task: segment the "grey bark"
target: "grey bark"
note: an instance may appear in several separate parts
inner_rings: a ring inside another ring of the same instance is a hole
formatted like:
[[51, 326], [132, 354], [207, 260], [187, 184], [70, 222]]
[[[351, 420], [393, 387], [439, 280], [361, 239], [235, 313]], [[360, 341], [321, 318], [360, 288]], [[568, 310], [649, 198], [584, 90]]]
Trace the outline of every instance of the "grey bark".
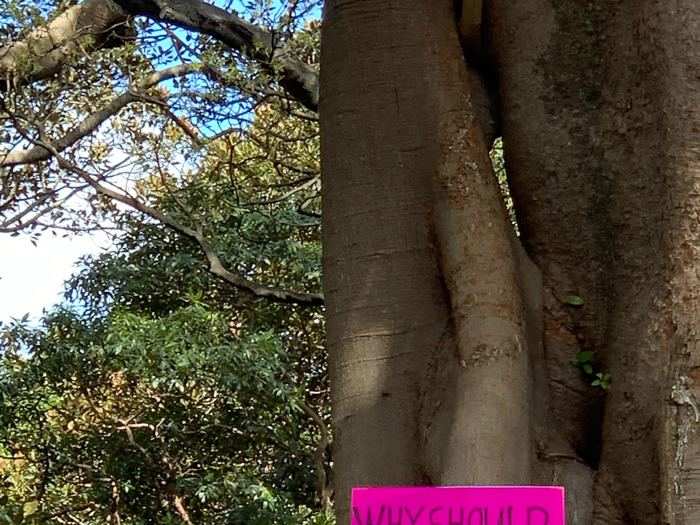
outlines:
[[[697, 434], [699, 283], [696, 262], [699, 248], [698, 27], [700, 17], [698, 3], [653, 0], [594, 3], [540, 0], [492, 1], [487, 18], [488, 69], [477, 73], [490, 80], [497, 75], [505, 149], [524, 247], [537, 266], [508, 242], [507, 228], [487, 182], [488, 126], [471, 105], [479, 91], [475, 73], [449, 42], [457, 30], [447, 22], [451, 2], [338, 1], [328, 3], [323, 33], [321, 111], [324, 194], [325, 270], [336, 448], [338, 518], [346, 521], [349, 490], [354, 485], [438, 483], [562, 483], [568, 488], [569, 523], [691, 524], [700, 521], [700, 446]], [[614, 383], [608, 395], [590, 387], [570, 363], [581, 350], [594, 350]], [[570, 294], [582, 296], [585, 305], [575, 308], [563, 299]], [[522, 352], [504, 350], [508, 341], [520, 341]], [[485, 366], [475, 355], [496, 358]], [[515, 430], [521, 439], [508, 441]]]
[[34, 29], [25, 38], [0, 47], [0, 91], [10, 90], [35, 81], [49, 79], [59, 72], [66, 62], [74, 61], [77, 53], [89, 53], [111, 43], [110, 39], [117, 40], [128, 33], [128, 15], [113, 0], [88, 0], [81, 4], [71, 7], [58, 15], [45, 26]]
[[[583, 475], [577, 487], [593, 481], [594, 523], [696, 523], [700, 519], [697, 428], [693, 406], [699, 390], [693, 375], [697, 365], [698, 285], [696, 267], [698, 239], [698, 76], [700, 52], [697, 39], [700, 9], [696, 2], [629, 1], [596, 3], [494, 0], [490, 14], [493, 57], [500, 75], [504, 141], [509, 173], [524, 244], [543, 272], [545, 305], [545, 347], [547, 354], [550, 432], [548, 450], [555, 446], [580, 457], [593, 477]], [[606, 398], [597, 398], [577, 380], [567, 362], [580, 350], [595, 350], [614, 382]], [[582, 309], [568, 308], [557, 298], [574, 291], [586, 300]], [[571, 500], [569, 505], [580, 509], [586, 502]]]
[[368, 1], [332, 2], [326, 4], [322, 53], [321, 106], [325, 293], [328, 311], [328, 336], [335, 430], [334, 457], [338, 522], [347, 523], [350, 487], [358, 485], [395, 484], [526, 483], [532, 479], [533, 442], [530, 438], [531, 381], [528, 348], [528, 314], [520, 292], [525, 280], [510, 227], [487, 156], [491, 126], [487, 113], [488, 102], [481, 79], [464, 64], [452, 2], [431, 0], [382, 3]]

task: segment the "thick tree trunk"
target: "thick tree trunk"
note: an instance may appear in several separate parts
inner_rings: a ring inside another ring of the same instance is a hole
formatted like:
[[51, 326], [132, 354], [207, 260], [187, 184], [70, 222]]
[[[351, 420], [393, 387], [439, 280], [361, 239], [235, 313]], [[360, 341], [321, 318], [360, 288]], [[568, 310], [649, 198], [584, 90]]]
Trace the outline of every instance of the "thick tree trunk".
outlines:
[[[542, 280], [511, 236], [486, 156], [491, 132], [482, 83], [462, 57], [451, 1], [328, 1], [323, 36], [321, 118], [323, 144], [325, 265], [335, 429], [336, 495], [340, 523], [347, 523], [348, 490], [354, 485], [436, 483], [557, 483], [567, 485], [570, 523], [700, 523], [700, 443], [697, 436], [699, 277], [695, 263], [700, 248], [698, 156], [699, 5], [691, 0], [653, 0], [583, 3], [572, 0], [492, 0], [488, 13], [489, 63], [498, 74], [506, 159], [525, 248], [542, 272]], [[607, 396], [586, 384], [571, 363], [580, 350], [594, 350], [614, 382]], [[585, 299], [582, 307], [569, 306], [563, 298], [572, 293]]]
[[[500, 72], [504, 143], [524, 244], [543, 272], [545, 291], [545, 345], [550, 383], [549, 412], [556, 423], [547, 444], [575, 452], [595, 476], [594, 517], [595, 523], [700, 523], [700, 481], [697, 477], [699, 447], [696, 436], [694, 371], [698, 357], [696, 327], [699, 320], [697, 259], [698, 241], [698, 88], [700, 7], [693, 1], [668, 2], [653, 0], [596, 3], [494, 0], [491, 14], [494, 60]], [[598, 399], [577, 381], [568, 362], [578, 350], [595, 350], [612, 376], [613, 385], [600, 413]], [[580, 311], [564, 306], [558, 298], [574, 291], [587, 301]], [[584, 502], [571, 502], [577, 508], [585, 508]]]
[[324, 250], [335, 429], [336, 501], [340, 523], [346, 523], [349, 491], [353, 485], [382, 484], [527, 483], [532, 478], [531, 379], [528, 351], [528, 317], [520, 288], [537, 280], [536, 271], [526, 283], [519, 254], [489, 162], [490, 123], [487, 98], [480, 78], [464, 64], [451, 1], [411, 0], [390, 3], [367, 1], [328, 2], [324, 25], [321, 104], [324, 187]]

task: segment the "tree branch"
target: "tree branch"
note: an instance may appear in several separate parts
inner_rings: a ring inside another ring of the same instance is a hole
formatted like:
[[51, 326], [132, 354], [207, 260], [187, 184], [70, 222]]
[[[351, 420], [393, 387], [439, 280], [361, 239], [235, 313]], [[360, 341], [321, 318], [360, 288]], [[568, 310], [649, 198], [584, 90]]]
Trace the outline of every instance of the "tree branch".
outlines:
[[270, 73], [279, 73], [281, 86], [296, 100], [313, 112], [318, 112], [319, 74], [314, 68], [290, 56], [288, 49], [278, 46], [276, 36], [271, 32], [247, 22], [235, 14], [200, 0], [87, 0], [82, 4], [69, 8], [44, 27], [35, 29], [25, 39], [0, 47], [0, 80], [0, 91], [7, 90], [55, 75], [78, 51], [90, 52], [111, 45], [129, 33], [129, 16], [142, 16], [211, 36], [223, 44], [257, 62]]
[[296, 194], [310, 187], [315, 185], [320, 182], [320, 176], [316, 176], [292, 189], [287, 192], [281, 196], [273, 199], [249, 202], [246, 204], [250, 206], [259, 205], [269, 205], [285, 201], [286, 200]]
[[6, 45], [0, 48], [0, 91], [8, 91], [14, 88], [34, 81], [47, 79], [56, 74], [71, 57], [80, 50], [91, 51], [113, 44], [113, 39], [125, 36], [128, 31], [128, 14], [112, 0], [88, 0], [82, 4], [70, 8], [56, 17], [45, 26], [34, 29], [23, 39]]
[[319, 428], [321, 435], [317, 444], [314, 456], [317, 478], [317, 494], [323, 510], [328, 511], [331, 505], [331, 492], [326, 474], [325, 461], [325, 452], [330, 444], [330, 435], [327, 426], [323, 420], [308, 403], [302, 401], [301, 406], [304, 411], [314, 422]]
[[[144, 99], [138, 91], [131, 89], [111, 101], [107, 106], [89, 115], [78, 125], [61, 138], [53, 143], [53, 147], [60, 153], [94, 131], [109, 118], [115, 115], [128, 104]], [[138, 86], [139, 90], [145, 90], [154, 86], [163, 81], [177, 77], [181, 77], [202, 70], [198, 64], [181, 64], [151, 74]], [[52, 155], [46, 148], [37, 145], [30, 149], [12, 152], [0, 160], [0, 167], [6, 167], [36, 162], [49, 159]]]
[[35, 212], [29, 219], [24, 218], [45, 203], [58, 193], [58, 190], [53, 190], [30, 205], [25, 209], [11, 217], [0, 221], [0, 233], [14, 233], [33, 225], [37, 224], [40, 219], [54, 210], [59, 208], [79, 192], [86, 188], [86, 186], [75, 187], [65, 195], [50, 205]]
[[125, 11], [134, 16], [143, 16], [197, 32], [209, 35], [231, 48], [258, 62], [269, 71], [277, 70], [281, 74], [280, 83], [290, 95], [311, 111], [318, 111], [318, 92], [319, 82], [318, 73], [310, 66], [291, 57], [286, 49], [276, 46], [276, 37], [270, 32], [247, 22], [236, 15], [218, 7], [199, 0], [113, 0]]
[[183, 497], [178, 495], [173, 495], [173, 502], [176, 509], [182, 521], [188, 525], [194, 525], [190, 518], [188, 513], [184, 505]]
[[264, 298], [277, 302], [314, 306], [324, 305], [323, 295], [276, 289], [258, 284], [226, 268], [218, 255], [201, 231], [190, 228], [171, 217], [127, 194], [120, 193], [105, 186], [98, 181], [88, 172], [80, 168], [63, 157], [54, 146], [43, 140], [31, 139], [53, 155], [61, 168], [74, 172], [79, 176], [97, 192], [128, 206], [160, 222], [170, 229], [187, 237], [197, 242], [209, 263], [209, 271], [224, 281], [257, 297]]

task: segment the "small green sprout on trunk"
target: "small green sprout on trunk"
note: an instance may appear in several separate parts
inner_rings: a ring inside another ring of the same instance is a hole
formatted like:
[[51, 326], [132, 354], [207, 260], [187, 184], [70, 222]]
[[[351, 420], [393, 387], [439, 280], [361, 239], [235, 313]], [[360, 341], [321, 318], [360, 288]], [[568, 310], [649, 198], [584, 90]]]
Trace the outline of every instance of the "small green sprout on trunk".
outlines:
[[611, 380], [610, 374], [599, 370], [595, 359], [595, 353], [591, 351], [581, 351], [576, 354], [576, 359], [571, 363], [579, 369], [591, 386], [598, 387], [606, 391], [610, 388]]

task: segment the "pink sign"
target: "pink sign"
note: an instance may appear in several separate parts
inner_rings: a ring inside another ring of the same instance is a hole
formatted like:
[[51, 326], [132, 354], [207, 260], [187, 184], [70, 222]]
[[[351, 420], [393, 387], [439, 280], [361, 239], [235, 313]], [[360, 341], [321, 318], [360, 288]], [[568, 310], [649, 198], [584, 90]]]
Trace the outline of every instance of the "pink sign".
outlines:
[[475, 486], [471, 487], [397, 487], [355, 488], [352, 492], [351, 525], [565, 525], [564, 487], [518, 486]]

